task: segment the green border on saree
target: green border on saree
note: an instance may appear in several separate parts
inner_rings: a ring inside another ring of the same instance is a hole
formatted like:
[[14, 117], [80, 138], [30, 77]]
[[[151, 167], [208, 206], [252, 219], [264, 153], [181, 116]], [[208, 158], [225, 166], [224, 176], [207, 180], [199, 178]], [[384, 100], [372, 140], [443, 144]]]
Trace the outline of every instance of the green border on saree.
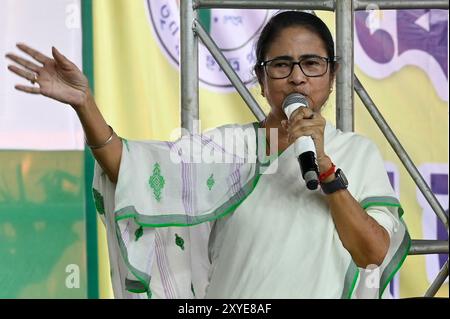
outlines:
[[[400, 219], [401, 223], [405, 226], [405, 233], [403, 237], [402, 242], [393, 257], [391, 262], [386, 267], [381, 276], [380, 280], [381, 284], [379, 294], [379, 298], [381, 298], [384, 291], [388, 285], [395, 275], [399, 270], [405, 261], [410, 249], [411, 245], [411, 239], [410, 237], [403, 219]], [[385, 276], [385, 273], [390, 274]]]
[[359, 274], [359, 270], [357, 266], [351, 258], [345, 277], [343, 290], [341, 295], [341, 299], [350, 299], [354, 291], [357, 281]]
[[[369, 197], [360, 202], [361, 207], [365, 209], [376, 206], [392, 207], [396, 207], [398, 210], [398, 216], [399, 220], [403, 226], [405, 232], [402, 241], [397, 250], [381, 275], [380, 280], [379, 298], [381, 298], [386, 288], [395, 275], [403, 264], [409, 252], [411, 245], [411, 239], [408, 232], [406, 225], [402, 217], [404, 213], [404, 211], [400, 203], [397, 198], [388, 196], [380, 196], [378, 197]], [[390, 275], [385, 275], [387, 273]]]
[[403, 217], [404, 212], [402, 207], [400, 203], [397, 198], [388, 196], [380, 196], [378, 197], [370, 197], [366, 198], [360, 202], [361, 207], [364, 209], [375, 206], [396, 207], [398, 208], [399, 212], [399, 218]]
[[138, 293], [147, 293], [148, 297], [151, 298], [151, 291], [150, 286], [151, 276], [144, 273], [140, 271], [131, 265], [128, 258], [127, 250], [123, 241], [120, 233], [120, 229], [116, 222], [116, 236], [118, 240], [119, 244], [120, 251], [123, 259], [128, 269], [139, 281], [143, 286], [142, 288], [138, 288], [134, 287], [130, 288], [128, 284], [134, 282], [134, 281], [127, 278], [125, 280], [125, 287], [129, 292]]

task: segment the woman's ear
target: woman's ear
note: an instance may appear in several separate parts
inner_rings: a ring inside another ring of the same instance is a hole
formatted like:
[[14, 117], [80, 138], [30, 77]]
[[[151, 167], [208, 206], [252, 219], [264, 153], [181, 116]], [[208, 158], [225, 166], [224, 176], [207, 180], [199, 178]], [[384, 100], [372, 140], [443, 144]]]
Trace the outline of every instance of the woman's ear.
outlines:
[[333, 77], [335, 77], [335, 76], [339, 70], [340, 68], [340, 64], [339, 62], [335, 62], [334, 67]]
[[340, 64], [336, 62], [334, 65], [334, 69], [332, 73], [331, 72], [330, 81], [330, 86], [331, 90], [330, 93], [332, 90], [333, 85], [334, 87], [335, 78], [336, 80], [336, 75], [340, 68]]

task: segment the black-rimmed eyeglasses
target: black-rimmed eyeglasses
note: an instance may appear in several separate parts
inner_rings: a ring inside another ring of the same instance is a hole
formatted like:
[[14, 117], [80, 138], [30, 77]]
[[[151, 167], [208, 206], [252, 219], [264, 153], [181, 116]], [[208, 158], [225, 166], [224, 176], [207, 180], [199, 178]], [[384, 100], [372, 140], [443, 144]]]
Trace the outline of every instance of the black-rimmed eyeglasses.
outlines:
[[322, 76], [327, 72], [328, 68], [328, 64], [331, 62], [336, 61], [336, 57], [328, 58], [319, 56], [311, 55], [302, 57], [298, 62], [288, 58], [280, 57], [265, 61], [261, 62], [259, 66], [263, 66], [268, 76], [273, 79], [281, 79], [289, 77], [291, 74], [295, 65], [298, 65], [305, 76], [310, 77], [318, 77]]

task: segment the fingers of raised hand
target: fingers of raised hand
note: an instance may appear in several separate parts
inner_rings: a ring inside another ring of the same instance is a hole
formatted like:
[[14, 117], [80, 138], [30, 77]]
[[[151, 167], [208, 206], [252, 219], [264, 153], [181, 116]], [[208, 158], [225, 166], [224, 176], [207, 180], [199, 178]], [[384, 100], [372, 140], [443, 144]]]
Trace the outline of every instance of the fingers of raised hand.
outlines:
[[18, 75], [19, 76], [24, 78], [33, 83], [35, 80], [36, 82], [36, 73], [28, 71], [25, 70], [13, 65], [9, 65], [8, 68], [10, 71]]
[[20, 43], [16, 45], [20, 50], [26, 53], [32, 57], [37, 61], [43, 64], [44, 64], [52, 60], [51, 58], [32, 48], [24, 44]]
[[40, 88], [38, 87], [32, 87], [21, 85], [16, 85], [15, 88], [20, 91], [26, 92], [27, 93], [36, 94], [40, 94]]
[[73, 67], [73, 63], [62, 54], [54, 47], [52, 47], [52, 54], [56, 62], [64, 68], [67, 69], [72, 69]]
[[41, 67], [40, 67], [34, 63], [18, 56], [13, 54], [7, 54], [6, 57], [20, 65], [29, 70], [33, 72], [37, 73], [40, 71]]

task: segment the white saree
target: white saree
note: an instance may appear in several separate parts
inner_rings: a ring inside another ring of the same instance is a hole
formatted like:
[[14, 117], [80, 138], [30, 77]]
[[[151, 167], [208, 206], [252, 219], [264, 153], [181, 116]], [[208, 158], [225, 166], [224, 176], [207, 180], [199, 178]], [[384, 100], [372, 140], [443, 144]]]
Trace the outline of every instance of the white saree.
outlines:
[[[349, 191], [361, 205], [390, 235], [390, 247], [382, 265], [373, 269], [359, 269], [343, 246], [335, 227], [323, 192], [306, 190], [292, 146], [271, 160], [257, 156], [258, 144], [265, 145], [265, 137], [256, 138], [258, 125], [254, 123], [244, 126], [230, 125], [202, 135], [186, 136], [175, 142], [134, 142], [125, 140], [117, 186], [112, 184], [96, 162], [93, 189], [96, 207], [106, 226], [113, 290], [116, 298], [372, 298], [381, 297], [386, 287], [403, 262], [409, 250], [410, 238], [401, 217], [402, 209], [391, 187], [379, 152], [374, 144], [365, 138], [353, 133], [343, 133], [327, 123], [325, 131], [325, 151], [337, 166], [344, 171], [349, 181]], [[215, 134], [228, 130], [232, 130], [233, 143], [220, 143]], [[221, 157], [223, 163], [211, 162], [205, 154]]]

